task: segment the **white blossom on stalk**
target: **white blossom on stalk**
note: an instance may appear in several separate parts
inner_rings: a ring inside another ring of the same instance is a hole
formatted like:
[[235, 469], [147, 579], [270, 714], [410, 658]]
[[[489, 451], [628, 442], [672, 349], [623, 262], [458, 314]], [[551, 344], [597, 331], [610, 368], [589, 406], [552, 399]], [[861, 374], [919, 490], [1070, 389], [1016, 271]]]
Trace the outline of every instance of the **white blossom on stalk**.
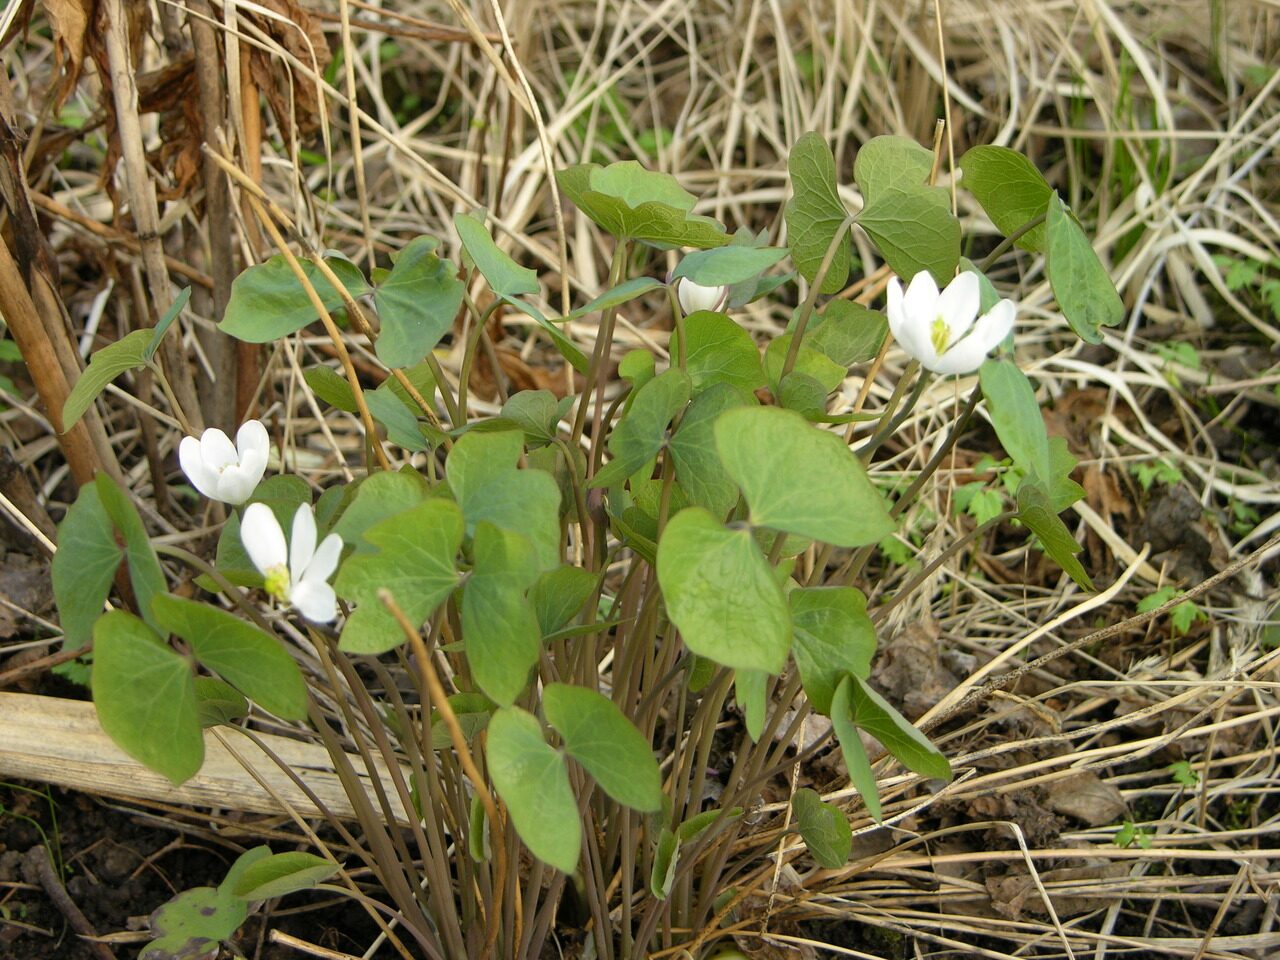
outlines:
[[317, 530], [313, 512], [309, 504], [301, 504], [294, 515], [290, 539], [287, 548], [283, 530], [271, 509], [263, 503], [253, 503], [246, 508], [240, 526], [241, 541], [253, 563], [263, 575], [267, 592], [278, 600], [291, 604], [307, 619], [321, 623], [332, 622], [337, 616], [336, 593], [328, 581], [337, 567], [343, 545], [342, 537], [332, 532], [316, 547]]
[[722, 309], [728, 299], [730, 288], [726, 286], [710, 287], [701, 285], [693, 282], [686, 277], [680, 277], [677, 282], [677, 297], [685, 315], [699, 311], [716, 311]]
[[179, 461], [182, 469], [194, 487], [206, 497], [234, 505], [243, 504], [250, 496], [262, 477], [267, 465], [269, 449], [269, 438], [265, 427], [259, 420], [253, 419], [245, 422], [237, 431], [235, 446], [222, 430], [215, 428], [206, 429], [199, 438], [192, 436], [184, 437], [179, 446]]
[[888, 287], [888, 323], [894, 337], [907, 353], [928, 370], [944, 375], [970, 373], [979, 367], [988, 353], [1008, 336], [1014, 324], [1016, 310], [1012, 301], [1004, 298], [979, 318], [980, 290], [978, 275], [969, 271], [961, 272], [941, 293], [928, 270], [921, 270], [914, 276], [904, 295], [899, 278], [891, 278]]

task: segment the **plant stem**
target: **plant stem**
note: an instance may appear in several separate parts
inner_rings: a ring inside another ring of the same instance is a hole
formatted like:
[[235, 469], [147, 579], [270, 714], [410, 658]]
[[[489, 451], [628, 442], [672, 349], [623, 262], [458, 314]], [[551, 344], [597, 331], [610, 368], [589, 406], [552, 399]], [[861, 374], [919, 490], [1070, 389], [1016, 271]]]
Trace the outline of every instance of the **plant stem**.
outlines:
[[983, 260], [978, 266], [979, 270], [985, 273], [1001, 255], [1008, 251], [1013, 245], [1027, 233], [1046, 222], [1047, 210], [1018, 228], [1012, 233], [1001, 241]]
[[[593, 388], [596, 394], [592, 427], [593, 446], [598, 449], [602, 439], [600, 435], [604, 388], [617, 308], [612, 306], [604, 314], [596, 338], [571, 436], [572, 443], [578, 443], [585, 430], [587, 405]], [[609, 276], [609, 283], [611, 288], [619, 284], [624, 276], [629, 242], [620, 239], [615, 246]]]
[[793, 370], [799, 354], [800, 345], [806, 329], [808, 320], [812, 312], [823, 281], [845, 236], [855, 219], [852, 215], [848, 215], [834, 234], [798, 314], [796, 324], [784, 363], [778, 379], [779, 383]]

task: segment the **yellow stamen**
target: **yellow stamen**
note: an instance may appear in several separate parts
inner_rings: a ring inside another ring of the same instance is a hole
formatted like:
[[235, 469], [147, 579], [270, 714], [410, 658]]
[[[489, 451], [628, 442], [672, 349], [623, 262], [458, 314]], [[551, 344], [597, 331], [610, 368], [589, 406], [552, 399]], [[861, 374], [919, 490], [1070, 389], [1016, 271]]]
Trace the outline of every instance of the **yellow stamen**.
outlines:
[[938, 356], [940, 356], [945, 353], [949, 345], [950, 335], [950, 327], [942, 317], [937, 317], [933, 323], [931, 333], [931, 342]]
[[265, 589], [267, 593], [278, 600], [283, 602], [287, 601], [291, 578], [288, 567], [284, 565], [278, 565], [267, 571], [265, 575]]

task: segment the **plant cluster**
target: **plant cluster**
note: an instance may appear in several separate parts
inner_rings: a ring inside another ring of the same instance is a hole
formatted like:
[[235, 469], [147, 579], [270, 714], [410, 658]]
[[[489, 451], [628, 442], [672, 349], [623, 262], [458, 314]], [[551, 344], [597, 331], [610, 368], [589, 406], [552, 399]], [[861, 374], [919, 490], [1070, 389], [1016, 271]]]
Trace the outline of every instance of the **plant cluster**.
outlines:
[[[1048, 437], [1032, 385], [1009, 354], [1016, 306], [1000, 297], [983, 271], [1012, 245], [1041, 255], [1065, 317], [1090, 342], [1123, 314], [1118, 297], [1077, 220], [1026, 158], [1007, 148], [975, 147], [958, 162], [963, 180], [1004, 238], [981, 265], [966, 259], [950, 192], [934, 184], [935, 155], [906, 138], [878, 137], [859, 150], [853, 174], [865, 204], [854, 216], [840, 199], [831, 149], [811, 133], [793, 147], [785, 248], [693, 212], [695, 199], [672, 178], [627, 162], [569, 167], [556, 178], [566, 197], [614, 242], [607, 289], [562, 316], [540, 304], [540, 278], [498, 247], [478, 211], [454, 218], [461, 265], [444, 258], [439, 238], [417, 237], [369, 277], [343, 255], [279, 255], [240, 274], [220, 329], [244, 341], [271, 343], [322, 319], [343, 365], [307, 369], [306, 382], [320, 400], [365, 425], [366, 473], [320, 493], [289, 472], [267, 477], [269, 431], [257, 421], [181, 441], [179, 463], [199, 494], [231, 506], [211, 559], [152, 541], [128, 495], [104, 475], [83, 487], [61, 527], [53, 581], [69, 648], [92, 644], [92, 691], [103, 727], [130, 755], [179, 784], [200, 770], [206, 725], [242, 725], [253, 710], [308, 727], [327, 745], [361, 815], [362, 843], [333, 823], [375, 886], [336, 886], [366, 905], [404, 955], [538, 957], [559, 916], [581, 918], [600, 957], [638, 956], [692, 929], [695, 952], [773, 863], [747, 817], [776, 777], [828, 743], [794, 747], [812, 716], [826, 717], [866, 812], [884, 817], [870, 737], [915, 776], [893, 787], [897, 797], [952, 776], [947, 757], [870, 685], [877, 619], [860, 584], [877, 545], [892, 536], [982, 402], [1010, 461], [1003, 476], [1021, 522], [1076, 583], [1091, 586], [1060, 513], [1081, 496], [1064, 441]], [[334, 855], [272, 855], [250, 850], [215, 891], [217, 929], [199, 930], [199, 909], [168, 908], [144, 957], [161, 958], [232, 936], [248, 902], [316, 885], [339, 870]], [[470, 416], [470, 371], [486, 349], [495, 316], [521, 313], [582, 379], [579, 395], [504, 390], [498, 416]], [[874, 481], [874, 458], [934, 377], [977, 372], [978, 381], [945, 441], [910, 485], [888, 498]], [[814, 862], [834, 869], [850, 857], [849, 812], [805, 789], [790, 796], [790, 815]], [[139, 331], [98, 352], [67, 404], [68, 427], [119, 372], [148, 365], [176, 309], [156, 331]], [[668, 359], [642, 349], [623, 356], [611, 383], [613, 332], [620, 307], [664, 293], [674, 320]], [[887, 405], [871, 413], [834, 395], [856, 365], [878, 367], [890, 334], [912, 359]], [[732, 315], [754, 299], [789, 295], [799, 302], [788, 330], [761, 345]], [[371, 340], [390, 376], [374, 390], [355, 377], [334, 317]], [[637, 249], [687, 250], [669, 276], [627, 275]], [[854, 225], [867, 234], [885, 263], [851, 288]], [[434, 351], [451, 332], [462, 346], [461, 377], [450, 382]], [[352, 754], [389, 778], [371, 797], [354, 777]], [[160, 556], [189, 567], [198, 590], [179, 592]], [[589, 354], [565, 330], [568, 321], [596, 324]], [[131, 598], [103, 614], [123, 562]], [[887, 289], [887, 315], [869, 305]], [[402, 460], [394, 470], [379, 431]]]

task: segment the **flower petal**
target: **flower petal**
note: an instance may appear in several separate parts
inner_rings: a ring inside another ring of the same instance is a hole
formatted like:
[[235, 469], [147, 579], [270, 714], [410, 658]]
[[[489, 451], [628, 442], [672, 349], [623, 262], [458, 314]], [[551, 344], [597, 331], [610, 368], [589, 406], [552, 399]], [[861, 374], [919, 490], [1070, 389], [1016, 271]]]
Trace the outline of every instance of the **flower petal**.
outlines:
[[969, 271], [964, 271], [951, 281], [938, 297], [936, 308], [936, 315], [942, 317], [950, 332], [949, 341], [955, 344], [972, 328], [980, 307], [980, 287], [977, 275]]
[[246, 476], [253, 477], [255, 487], [264, 472], [268, 461], [270, 445], [269, 438], [265, 426], [258, 420], [248, 420], [242, 425], [237, 433], [236, 442], [240, 464]]
[[265, 575], [272, 569], [287, 564], [288, 552], [283, 531], [270, 507], [262, 503], [252, 503], [245, 510], [241, 520], [240, 533], [242, 544], [257, 569]]
[[179, 463], [184, 473], [193, 486], [203, 495], [212, 499], [220, 499], [218, 485], [218, 474], [207, 466], [203, 458], [200, 441], [195, 437], [189, 436], [183, 438], [179, 445]]
[[938, 303], [939, 293], [937, 285], [928, 270], [922, 269], [915, 274], [906, 291], [903, 304], [904, 313], [908, 323], [916, 323], [922, 325], [927, 329], [938, 315]]
[[223, 470], [216, 480], [218, 493], [216, 499], [235, 505], [242, 504], [251, 497], [261, 478], [261, 474], [252, 472], [242, 464], [231, 466]]
[[292, 605], [306, 618], [315, 622], [324, 623], [333, 621], [337, 615], [337, 603], [335, 590], [326, 581], [309, 579], [292, 585], [289, 592], [289, 599]]
[[1014, 326], [1016, 315], [1016, 308], [1012, 300], [1002, 299], [977, 321], [970, 337], [979, 339], [988, 345], [987, 350], [993, 349], [1008, 337]]
[[302, 573], [302, 579], [306, 581], [315, 580], [328, 580], [336, 570], [344, 544], [342, 539], [337, 533], [330, 533], [319, 545], [306, 568]]
[[969, 373], [978, 368], [988, 353], [1005, 339], [1012, 330], [1017, 311], [1011, 300], [1003, 299], [977, 320], [969, 334], [945, 354], [932, 369], [941, 375]]
[[895, 276], [890, 278], [887, 289], [887, 315], [889, 328], [895, 339], [900, 339], [899, 331], [905, 323], [903, 292], [899, 278]]
[[303, 502], [297, 509], [293, 517], [289, 548], [289, 562], [291, 581], [296, 584], [302, 580], [303, 576], [315, 553], [317, 530], [311, 505]]
[[[921, 271], [913, 281], [904, 298], [897, 278], [890, 279], [888, 312], [890, 329], [898, 343], [908, 355], [930, 369], [937, 356], [930, 337], [932, 321], [935, 315], [931, 307], [936, 298], [936, 287], [926, 271]], [[911, 308], [913, 304], [928, 304], [923, 310]]]
[[974, 335], [967, 336], [931, 364], [924, 364], [927, 368], [940, 375], [963, 374], [971, 373], [981, 365], [990, 348], [985, 346]]
[[232, 442], [224, 432], [217, 428], [207, 428], [200, 437], [201, 455], [206, 465], [214, 471], [219, 471], [231, 465], [239, 462], [239, 456]]

